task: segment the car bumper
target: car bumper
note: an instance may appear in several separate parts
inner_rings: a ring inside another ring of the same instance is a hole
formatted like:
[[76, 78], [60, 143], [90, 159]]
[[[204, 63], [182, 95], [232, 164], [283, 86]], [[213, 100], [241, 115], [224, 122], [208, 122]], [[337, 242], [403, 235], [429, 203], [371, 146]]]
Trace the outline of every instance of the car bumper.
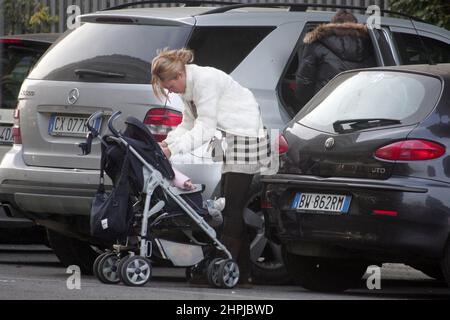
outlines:
[[[0, 228], [22, 228], [33, 227], [34, 223], [30, 220], [26, 218], [19, 216], [17, 212], [11, 208], [5, 208], [2, 206], [0, 206]], [[5, 155], [11, 148], [11, 145], [0, 145], [0, 159], [2, 159]]]
[[[450, 215], [449, 204], [450, 184], [422, 179], [395, 177], [385, 181], [373, 181], [361, 179], [325, 178], [305, 176], [276, 175], [263, 179], [265, 197], [272, 207], [266, 210], [271, 229], [275, 230], [277, 238], [293, 251], [302, 250], [301, 246], [308, 247], [325, 248], [326, 250], [313, 250], [319, 255], [330, 255], [340, 249], [344, 252], [374, 258], [387, 257], [401, 260], [418, 257], [441, 258], [450, 230]], [[323, 212], [307, 212], [291, 208], [296, 192], [347, 194], [353, 196], [348, 213], [334, 214]], [[380, 215], [379, 211], [390, 213], [387, 215]]]
[[[16, 145], [6, 154], [0, 166], [0, 202], [9, 204], [16, 209], [24, 212], [33, 218], [51, 214], [66, 215], [89, 215], [92, 199], [98, 187], [99, 179], [99, 170], [69, 169], [27, 166], [23, 161], [21, 147]], [[220, 167], [207, 167], [203, 164], [181, 164], [176, 167], [188, 176], [195, 177], [194, 183], [204, 183], [208, 187], [203, 196], [209, 197], [220, 179]], [[107, 189], [111, 187], [111, 181], [106, 179]]]
[[34, 222], [31, 220], [26, 218], [13, 216], [6, 212], [10, 210], [4, 208], [3, 206], [0, 206], [0, 228], [3, 229], [12, 229], [31, 228], [36, 226]]

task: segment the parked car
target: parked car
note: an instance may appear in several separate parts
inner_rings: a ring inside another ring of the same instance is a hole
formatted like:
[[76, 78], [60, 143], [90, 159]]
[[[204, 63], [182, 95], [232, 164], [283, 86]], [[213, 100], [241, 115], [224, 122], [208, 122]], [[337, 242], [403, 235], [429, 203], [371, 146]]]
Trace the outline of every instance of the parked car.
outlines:
[[[0, 103], [0, 160], [13, 144], [12, 131], [14, 110], [17, 105], [20, 88], [24, 79], [35, 64], [43, 54], [61, 34], [27, 34], [4, 36], [0, 37], [0, 53], [1, 63], [0, 76], [1, 80]], [[22, 242], [40, 242], [45, 240], [45, 232], [42, 232], [41, 228], [37, 228], [33, 221], [25, 218], [18, 212], [9, 206], [6, 207], [0, 206], [0, 243], [11, 242], [15, 243]]]
[[408, 264], [437, 279], [445, 279], [450, 284], [450, 64], [439, 64], [377, 68], [345, 72], [336, 77], [307, 104], [284, 129], [281, 140], [284, 150], [278, 175], [264, 177], [264, 196], [270, 229], [283, 247], [284, 261], [289, 271], [304, 288], [322, 291], [338, 291], [347, 289], [359, 281], [369, 265], [391, 262]]
[[[81, 27], [67, 33], [41, 60], [22, 86], [16, 115], [15, 146], [3, 160], [0, 167], [0, 200], [27, 213], [32, 218], [48, 228], [50, 241], [56, 254], [64, 264], [78, 264], [84, 272], [89, 272], [98, 247], [106, 245], [89, 234], [89, 208], [98, 183], [100, 149], [98, 140], [94, 143], [92, 154], [81, 158], [77, 144], [83, 141], [86, 130], [82, 124], [92, 112], [102, 110], [105, 114], [101, 128], [102, 134], [107, 130], [105, 122], [113, 111], [120, 110], [143, 121], [160, 140], [181, 120], [181, 105], [172, 98], [166, 106], [154, 96], [150, 84], [150, 64], [158, 49], [188, 47], [195, 50], [195, 64], [213, 66], [231, 74], [233, 78], [253, 92], [260, 104], [265, 125], [270, 129], [282, 129], [295, 115], [295, 102], [291, 98], [301, 41], [307, 31], [320, 23], [329, 22], [334, 12], [303, 12], [281, 8], [267, 7], [274, 4], [252, 4], [252, 5], [212, 7], [134, 8], [113, 9], [81, 16]], [[260, 203], [261, 190], [256, 179], [249, 196], [245, 219], [252, 232], [251, 256], [255, 278], [266, 282], [284, 280], [288, 277], [281, 258], [281, 247], [266, 237]], [[409, 20], [382, 18], [382, 30], [370, 30], [375, 55], [379, 65], [414, 63], [424, 58], [424, 50], [413, 26]], [[186, 163], [182, 157], [173, 158], [175, 165], [195, 181], [206, 185], [205, 198], [217, 194], [220, 175], [220, 165], [207, 160], [201, 162], [200, 151], [188, 156], [195, 164]], [[446, 57], [441, 52], [448, 49], [450, 41], [449, 31], [425, 23], [415, 23], [416, 28], [435, 56], [437, 62]], [[368, 16], [361, 15], [357, 18], [364, 23]], [[408, 39], [397, 43], [396, 39]]]

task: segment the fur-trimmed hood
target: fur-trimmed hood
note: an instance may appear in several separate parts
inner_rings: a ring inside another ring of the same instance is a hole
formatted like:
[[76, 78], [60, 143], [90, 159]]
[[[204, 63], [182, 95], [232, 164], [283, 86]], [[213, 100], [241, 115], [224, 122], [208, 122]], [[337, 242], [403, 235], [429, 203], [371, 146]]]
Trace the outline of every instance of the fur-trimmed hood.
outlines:
[[368, 30], [366, 26], [362, 24], [349, 22], [347, 23], [332, 23], [320, 25], [310, 32], [305, 35], [304, 42], [308, 44], [313, 44], [317, 43], [333, 53], [342, 60], [345, 61], [359, 62], [364, 60], [369, 54], [370, 56], [371, 49]]
[[368, 33], [367, 26], [359, 23], [348, 22], [346, 23], [332, 23], [322, 24], [318, 26], [313, 30], [307, 33], [304, 38], [303, 43], [309, 44], [327, 37], [333, 35], [340, 37], [341, 36], [348, 36], [364, 38], [364, 37], [368, 37]]

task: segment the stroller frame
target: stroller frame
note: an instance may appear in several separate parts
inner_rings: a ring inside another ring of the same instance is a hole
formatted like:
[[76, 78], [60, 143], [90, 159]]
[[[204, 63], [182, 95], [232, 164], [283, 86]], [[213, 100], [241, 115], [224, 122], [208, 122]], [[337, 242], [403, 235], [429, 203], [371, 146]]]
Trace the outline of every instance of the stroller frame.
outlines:
[[[134, 257], [134, 260], [142, 258], [139, 262], [133, 261], [139, 270], [139, 263], [149, 263], [149, 259], [152, 255], [152, 244], [147, 237], [148, 233], [148, 222], [151, 217], [162, 210], [166, 204], [162, 199], [151, 207], [151, 200], [155, 190], [158, 187], [162, 188], [166, 195], [176, 202], [180, 207], [200, 228], [211, 240], [216, 249], [223, 252], [227, 259], [215, 258], [206, 265], [206, 270], [197, 270], [202, 261], [189, 268], [186, 273], [188, 280], [194, 278], [196, 272], [206, 274], [208, 281], [212, 286], [225, 288], [232, 288], [237, 284], [239, 277], [239, 270], [237, 264], [232, 258], [231, 254], [224, 244], [222, 244], [217, 238], [216, 232], [180, 195], [193, 192], [189, 190], [183, 190], [170, 185], [170, 182], [155, 168], [149, 163], [125, 140], [120, 132], [116, 130], [113, 124], [116, 119], [120, 117], [122, 111], [118, 111], [113, 113], [108, 121], [108, 127], [114, 136], [108, 136], [108, 138], [127, 148], [142, 164], [148, 175], [144, 175], [144, 186], [142, 192], [145, 196], [144, 208], [142, 214], [142, 221], [139, 235], [140, 239], [139, 248], [139, 256], [136, 256], [134, 252], [130, 252], [130, 257]], [[144, 282], [134, 281], [131, 279], [117, 279], [117, 277], [99, 274], [102, 270], [110, 268], [114, 271], [116, 266], [121, 267], [120, 255], [124, 249], [127, 250], [127, 246], [113, 245], [113, 251], [106, 252], [99, 256], [94, 264], [94, 273], [98, 276], [99, 280], [105, 283], [117, 283], [121, 280], [126, 284], [132, 286], [142, 285], [151, 279]], [[92, 125], [98, 118], [103, 117], [104, 113], [99, 111], [92, 114], [87, 121], [87, 126], [89, 130], [86, 143], [82, 143], [79, 145], [83, 152], [83, 155], [90, 153], [92, 138], [99, 138], [102, 144], [106, 145], [105, 136], [101, 136], [97, 130]], [[161, 254], [164, 256], [160, 243], [155, 238], [156, 243], [160, 249]], [[201, 185], [195, 184], [196, 190], [201, 190]], [[123, 272], [119, 272], [119, 278], [125, 278]]]

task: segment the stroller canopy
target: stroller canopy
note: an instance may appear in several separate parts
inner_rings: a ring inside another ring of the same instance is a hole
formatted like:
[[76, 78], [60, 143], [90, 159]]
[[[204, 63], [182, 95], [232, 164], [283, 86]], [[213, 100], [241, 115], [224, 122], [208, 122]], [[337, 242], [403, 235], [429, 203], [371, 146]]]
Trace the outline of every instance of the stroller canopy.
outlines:
[[[122, 137], [129, 145], [135, 149], [144, 160], [150, 164], [162, 174], [167, 179], [172, 180], [175, 175], [171, 165], [169, 161], [147, 127], [141, 121], [134, 117], [128, 117], [125, 122], [126, 127], [122, 135]], [[135, 191], [139, 192], [142, 190], [144, 182], [143, 171], [143, 164], [130, 152], [123, 146], [112, 140], [105, 139], [107, 143], [105, 150], [102, 150], [102, 160], [104, 164], [105, 171], [115, 184], [115, 182], [119, 175], [124, 161], [124, 157], [128, 157], [130, 178], [130, 183]]]

